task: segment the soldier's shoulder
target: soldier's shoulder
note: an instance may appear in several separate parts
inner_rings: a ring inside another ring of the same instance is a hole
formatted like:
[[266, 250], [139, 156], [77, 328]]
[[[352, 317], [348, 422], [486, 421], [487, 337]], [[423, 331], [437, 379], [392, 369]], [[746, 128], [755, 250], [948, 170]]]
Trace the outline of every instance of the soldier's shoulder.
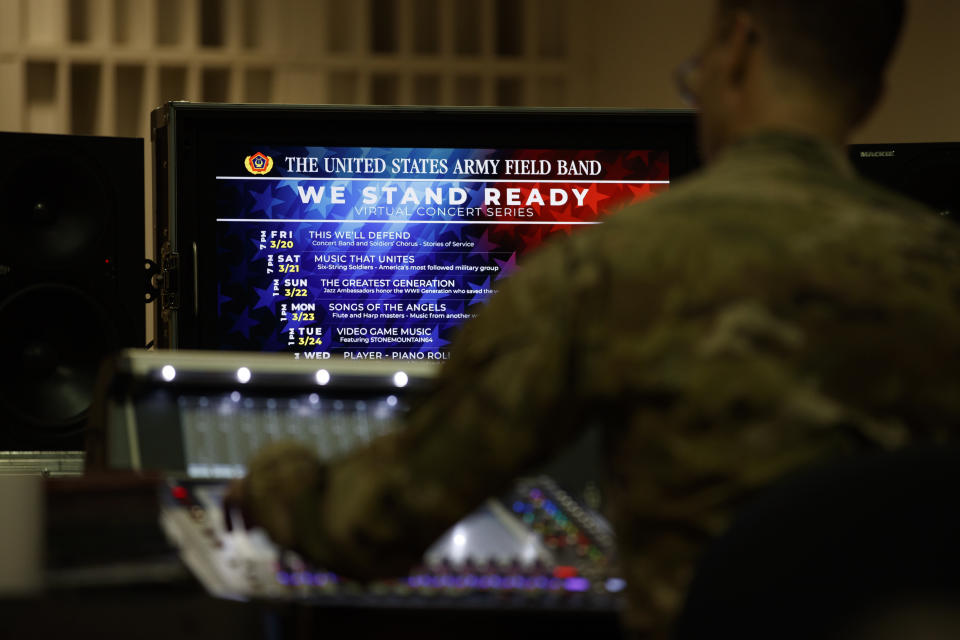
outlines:
[[643, 227], [646, 233], [655, 233], [659, 227], [668, 228], [672, 233], [684, 227], [701, 226], [727, 212], [734, 213], [743, 211], [745, 200], [751, 197], [747, 181], [726, 179], [712, 169], [706, 169], [683, 177], [671, 184], [668, 190], [649, 199], [626, 207], [609, 217], [597, 232], [598, 237], [615, 237], [632, 227]]

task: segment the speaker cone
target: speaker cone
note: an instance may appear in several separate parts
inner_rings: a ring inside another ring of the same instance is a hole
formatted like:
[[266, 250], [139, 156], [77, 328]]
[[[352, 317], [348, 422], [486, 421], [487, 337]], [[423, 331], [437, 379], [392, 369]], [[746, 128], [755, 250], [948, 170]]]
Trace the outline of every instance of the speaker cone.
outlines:
[[4, 410], [28, 426], [42, 430], [53, 430], [76, 426], [91, 405], [97, 371], [102, 358], [118, 347], [112, 320], [101, 305], [77, 288], [58, 284], [41, 284], [26, 288], [10, 296], [0, 306], [0, 368], [0, 401]]
[[0, 240], [2, 262], [15, 268], [29, 264], [81, 266], [101, 258], [101, 236], [109, 230], [107, 224], [114, 206], [95, 169], [83, 155], [71, 155], [65, 152], [46, 155], [31, 155], [20, 162], [6, 176], [2, 191], [8, 199], [3, 205], [3, 236]]

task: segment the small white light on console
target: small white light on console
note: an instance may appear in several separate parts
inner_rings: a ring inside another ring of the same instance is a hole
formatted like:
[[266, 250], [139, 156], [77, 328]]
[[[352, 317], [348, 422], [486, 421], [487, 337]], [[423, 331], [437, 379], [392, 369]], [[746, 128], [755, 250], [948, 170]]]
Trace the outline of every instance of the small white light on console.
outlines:
[[318, 404], [320, 400], [320, 399], [319, 395], [315, 393], [311, 393], [309, 396], [309, 402], [312, 404]]
[[252, 375], [250, 369], [246, 367], [240, 367], [236, 373], [237, 380], [242, 384], [248, 383], [251, 379]]
[[233, 402], [239, 402], [241, 399], [241, 395], [239, 391], [235, 390], [231, 392], [230, 397]]
[[398, 403], [398, 399], [395, 395], [391, 395], [386, 398], [386, 404], [391, 407], [395, 407]]
[[327, 385], [330, 381], [331, 377], [329, 372], [325, 369], [321, 369], [316, 372], [315, 376], [317, 384], [322, 386]]
[[173, 366], [168, 364], [162, 367], [161, 372], [161, 376], [165, 381], [169, 382], [174, 380], [176, 376], [176, 371]]
[[409, 379], [407, 374], [403, 371], [399, 371], [394, 374], [393, 378], [393, 382], [395, 386], [400, 387], [405, 387], [408, 383]]

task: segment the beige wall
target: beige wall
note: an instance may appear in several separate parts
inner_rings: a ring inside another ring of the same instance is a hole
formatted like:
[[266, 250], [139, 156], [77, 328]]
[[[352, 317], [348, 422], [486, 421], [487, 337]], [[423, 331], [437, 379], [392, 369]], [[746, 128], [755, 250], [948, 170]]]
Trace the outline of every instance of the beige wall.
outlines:
[[[671, 74], [676, 65], [694, 52], [707, 25], [713, 0], [585, 0], [577, 3], [575, 22], [583, 26], [584, 39], [575, 48], [580, 71], [572, 99], [578, 105], [662, 108], [683, 107], [674, 89]], [[957, 41], [960, 30], [960, 0], [911, 0], [908, 23], [891, 71], [887, 95], [877, 111], [857, 134], [856, 141], [960, 141], [960, 46]]]
[[579, 65], [573, 99], [579, 105], [597, 107], [684, 108], [674, 88], [672, 73], [677, 65], [696, 51], [708, 23], [713, 0], [581, 0], [576, 3], [577, 14], [573, 19], [583, 27], [584, 39], [582, 50], [576, 50], [575, 63]]
[[[566, 102], [571, 106], [625, 106], [655, 108], [682, 108], [673, 86], [671, 75], [677, 64], [695, 51], [707, 26], [714, 0], [565, 0], [572, 14], [566, 37], [575, 70]], [[857, 136], [857, 141], [960, 141], [960, 48], [956, 42], [960, 27], [960, 0], [908, 0], [912, 8], [904, 38], [891, 70], [889, 91], [882, 105]], [[43, 112], [38, 116], [54, 116], [58, 126], [33, 128], [21, 115], [23, 72], [17, 61], [18, 42], [23, 42], [34, 22], [44, 27], [43, 33], [61, 33], [64, 25], [50, 18], [48, 9], [68, 6], [65, 0], [21, 0], [0, 0], [0, 129], [67, 131], [67, 125], [55, 116], [70, 111], [69, 105], [53, 105], [61, 111]], [[557, 6], [560, 0], [537, 0], [538, 16]], [[40, 53], [53, 61], [66, 52], [51, 44]], [[20, 9], [29, 6], [43, 21], [21, 21]], [[489, 8], [491, 0], [443, 0], [452, 3], [480, 3]], [[295, 7], [304, 2], [312, 6], [319, 0], [286, 0]], [[96, 0], [96, 6], [112, 6], [109, 0]], [[90, 50], [95, 61], [100, 48]], [[557, 37], [564, 37], [563, 29], [557, 29]], [[152, 104], [158, 100], [146, 99], [143, 104]], [[18, 26], [27, 30], [18, 36]], [[185, 0], [192, 7], [197, 0]], [[303, 7], [293, 9], [298, 16]], [[145, 111], [140, 123], [147, 122]], [[354, 0], [336, 0], [342, 4]]]
[[912, 0], [906, 30], [892, 67], [887, 94], [880, 107], [858, 136], [860, 141], [960, 141], [960, 10], [960, 3], [956, 0]]

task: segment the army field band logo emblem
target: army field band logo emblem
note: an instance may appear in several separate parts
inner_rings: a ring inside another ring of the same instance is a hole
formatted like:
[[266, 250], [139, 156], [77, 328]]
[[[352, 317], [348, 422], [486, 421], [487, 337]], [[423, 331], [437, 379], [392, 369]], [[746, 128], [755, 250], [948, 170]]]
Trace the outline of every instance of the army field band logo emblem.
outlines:
[[272, 158], [259, 151], [254, 154], [246, 157], [244, 161], [244, 165], [248, 172], [255, 175], [264, 175], [272, 170], [274, 163]]

